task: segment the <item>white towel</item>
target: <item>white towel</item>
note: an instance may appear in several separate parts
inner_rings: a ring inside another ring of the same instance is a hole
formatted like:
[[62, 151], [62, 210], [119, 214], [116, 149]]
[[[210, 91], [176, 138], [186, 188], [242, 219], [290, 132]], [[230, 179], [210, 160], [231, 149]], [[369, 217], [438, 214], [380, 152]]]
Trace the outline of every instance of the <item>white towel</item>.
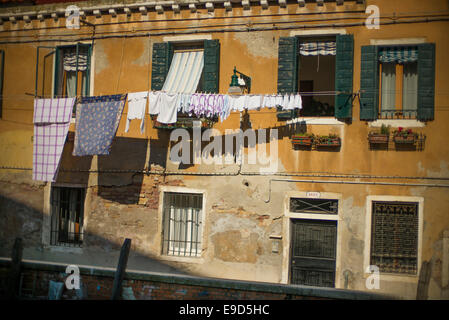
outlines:
[[141, 133], [144, 134], [144, 128], [145, 116], [146, 106], [148, 98], [148, 90], [143, 92], [128, 93], [128, 111], [125, 132], [128, 132], [129, 130], [130, 121], [133, 119], [141, 119]]
[[177, 107], [179, 103], [180, 94], [174, 93], [176, 94], [161, 92], [158, 102], [159, 106], [159, 113], [157, 121], [164, 124], [171, 124], [177, 122]]
[[155, 115], [159, 114], [159, 101], [160, 91], [150, 91], [148, 95], [149, 109], [150, 116], [151, 115]]
[[260, 109], [262, 105], [262, 96], [260, 95], [249, 95], [247, 101], [246, 100], [247, 105], [247, 109], [249, 110], [253, 110]]

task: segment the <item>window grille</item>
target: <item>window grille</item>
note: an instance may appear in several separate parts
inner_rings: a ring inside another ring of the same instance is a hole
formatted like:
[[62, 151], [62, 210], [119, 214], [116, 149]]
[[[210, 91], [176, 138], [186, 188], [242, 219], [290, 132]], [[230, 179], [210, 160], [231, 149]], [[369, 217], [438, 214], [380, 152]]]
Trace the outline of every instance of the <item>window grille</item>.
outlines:
[[201, 252], [201, 240], [202, 234], [201, 230], [202, 210], [202, 194], [176, 193], [167, 191], [164, 195], [163, 222], [164, 220], [163, 237], [163, 254], [181, 256], [200, 256]]
[[84, 204], [85, 190], [81, 188], [53, 187], [51, 194], [51, 235], [50, 244], [52, 245], [78, 247], [82, 245], [83, 239], [83, 218]]
[[373, 201], [372, 206], [371, 266], [376, 264], [381, 272], [390, 273], [413, 274], [417, 273], [418, 224], [418, 203], [408, 202], [393, 202]]
[[309, 213], [332, 214], [338, 214], [338, 200], [330, 199], [325, 199], [303, 198], [290, 198], [290, 212]]

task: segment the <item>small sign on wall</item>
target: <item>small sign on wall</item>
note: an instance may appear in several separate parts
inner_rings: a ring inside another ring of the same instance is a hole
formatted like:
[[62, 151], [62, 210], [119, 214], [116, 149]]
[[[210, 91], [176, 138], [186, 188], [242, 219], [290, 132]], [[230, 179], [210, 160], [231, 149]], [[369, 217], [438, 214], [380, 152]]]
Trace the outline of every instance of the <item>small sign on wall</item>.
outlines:
[[320, 192], [307, 192], [306, 195], [307, 198], [320, 198]]

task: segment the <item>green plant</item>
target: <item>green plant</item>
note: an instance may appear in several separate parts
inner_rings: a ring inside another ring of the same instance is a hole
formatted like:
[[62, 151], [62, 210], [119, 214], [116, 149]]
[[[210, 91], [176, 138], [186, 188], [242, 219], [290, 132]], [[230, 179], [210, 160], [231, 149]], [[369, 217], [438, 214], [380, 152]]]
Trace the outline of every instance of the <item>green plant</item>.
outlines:
[[399, 126], [397, 130], [394, 130], [394, 136], [406, 137], [410, 136], [414, 136], [416, 139], [418, 136], [419, 135], [411, 130], [413, 129], [405, 129]]
[[380, 131], [380, 133], [385, 135], [389, 135], [390, 131], [390, 126], [386, 126], [385, 124], [382, 124]]

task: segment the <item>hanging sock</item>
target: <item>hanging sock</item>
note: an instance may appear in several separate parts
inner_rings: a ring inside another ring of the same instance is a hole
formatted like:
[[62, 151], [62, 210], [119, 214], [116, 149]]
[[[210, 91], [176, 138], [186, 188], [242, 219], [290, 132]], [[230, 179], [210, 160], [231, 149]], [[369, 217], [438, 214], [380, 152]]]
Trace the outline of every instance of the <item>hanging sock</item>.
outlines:
[[143, 135], [144, 130], [145, 116], [146, 106], [148, 98], [148, 91], [143, 92], [129, 93], [128, 96], [128, 111], [125, 132], [128, 132], [129, 130], [130, 121], [134, 119], [141, 119], [141, 124], [140, 128]]

